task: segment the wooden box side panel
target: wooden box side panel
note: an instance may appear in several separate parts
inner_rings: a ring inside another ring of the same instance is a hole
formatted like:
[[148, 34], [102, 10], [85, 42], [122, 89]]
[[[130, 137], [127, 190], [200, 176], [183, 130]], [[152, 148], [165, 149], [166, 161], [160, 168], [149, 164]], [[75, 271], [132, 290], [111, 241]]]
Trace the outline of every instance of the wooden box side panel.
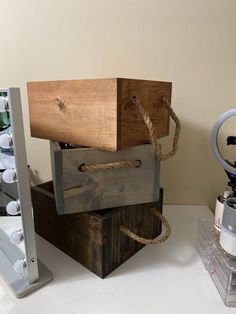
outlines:
[[47, 193], [47, 189], [52, 189], [52, 182], [42, 186], [45, 188], [35, 187], [32, 188], [32, 200], [34, 212], [35, 227], [36, 233], [37, 233], [44, 238], [89, 269], [96, 274], [101, 277], [103, 272], [102, 267], [103, 236], [101, 229], [102, 221], [91, 215], [84, 213], [74, 215], [62, 216], [57, 216], [56, 211], [55, 201], [53, 194]]
[[[27, 84], [29, 104], [31, 135], [34, 137], [75, 144], [92, 147], [98, 147], [104, 149], [113, 151], [117, 150], [117, 79], [97, 79], [95, 80], [78, 80], [39, 82], [30, 82]], [[59, 97], [61, 103], [56, 99]]]
[[64, 214], [64, 206], [65, 208], [64, 199], [63, 178], [64, 177], [63, 168], [63, 158], [62, 154], [61, 149], [58, 142], [56, 142], [50, 141], [50, 152], [51, 164], [53, 180], [54, 195], [56, 203], [57, 213], [61, 215], [62, 214]]
[[[115, 153], [89, 148], [62, 150], [63, 165], [62, 169], [56, 165], [54, 166], [57, 175], [53, 177], [54, 186], [58, 187], [55, 191], [55, 195], [58, 207], [64, 203], [64, 214], [108, 208], [124, 206], [132, 204], [153, 202], [159, 199], [159, 192], [160, 162], [156, 157], [152, 145], [147, 144], [134, 147], [124, 151], [120, 151]], [[141, 165], [137, 168], [125, 168], [104, 170], [100, 170], [93, 172], [84, 172], [78, 171], [79, 166], [85, 163], [90, 165], [107, 163], [112, 162], [141, 160]], [[63, 183], [60, 181], [61, 173], [63, 173]], [[64, 194], [63, 202], [60, 201]]]
[[120, 124], [118, 130], [119, 138], [118, 146], [120, 149], [124, 149], [132, 145], [137, 145], [146, 143], [150, 143], [149, 133], [140, 113], [137, 107], [132, 101], [132, 97], [136, 96], [143, 106], [149, 113], [156, 130], [158, 138], [169, 135], [169, 115], [167, 111], [161, 103], [161, 95], [165, 96], [170, 102], [171, 98], [172, 83], [168, 82], [163, 82], [142, 80], [118, 79], [118, 104], [120, 119]]
[[146, 238], [155, 238], [161, 233], [162, 227], [160, 220], [150, 212], [150, 208], [154, 207], [159, 209], [162, 213], [163, 195], [163, 189], [160, 189], [160, 198], [158, 202], [128, 206], [120, 208], [113, 209], [112, 213], [111, 222], [103, 221], [103, 229], [106, 235], [106, 243], [103, 248], [103, 277], [106, 276], [123, 263], [138, 251], [144, 247], [144, 245], [139, 243], [128, 237], [120, 232], [120, 226], [123, 225], [129, 228], [136, 233]]

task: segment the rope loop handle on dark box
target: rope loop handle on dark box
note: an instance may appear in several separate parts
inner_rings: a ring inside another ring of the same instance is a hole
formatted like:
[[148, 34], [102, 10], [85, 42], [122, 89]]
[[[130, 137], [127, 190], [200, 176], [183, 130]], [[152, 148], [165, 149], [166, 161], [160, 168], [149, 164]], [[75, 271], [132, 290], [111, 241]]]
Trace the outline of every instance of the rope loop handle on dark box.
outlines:
[[140, 243], [145, 245], [150, 244], [158, 244], [163, 242], [167, 240], [169, 237], [171, 233], [171, 227], [169, 223], [163, 215], [155, 208], [151, 208], [151, 212], [160, 219], [163, 224], [165, 228], [165, 232], [163, 236], [162, 234], [161, 236], [154, 239], [147, 239], [140, 236], [131, 231], [130, 229], [124, 226], [120, 226], [120, 231], [132, 239]]

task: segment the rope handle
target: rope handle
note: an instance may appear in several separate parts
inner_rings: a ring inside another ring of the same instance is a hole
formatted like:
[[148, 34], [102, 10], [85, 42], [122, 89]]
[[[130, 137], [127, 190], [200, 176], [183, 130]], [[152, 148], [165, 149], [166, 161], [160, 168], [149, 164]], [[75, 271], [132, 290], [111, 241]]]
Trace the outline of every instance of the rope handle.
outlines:
[[99, 170], [103, 170], [107, 169], [107, 170], [111, 169], [130, 168], [139, 168], [141, 165], [141, 160], [135, 160], [131, 161], [125, 161], [113, 162], [101, 164], [81, 164], [78, 168], [79, 171], [84, 172], [94, 172]]
[[151, 142], [154, 147], [154, 150], [159, 160], [163, 161], [173, 156], [177, 151], [180, 134], [181, 126], [180, 120], [179, 119], [172, 108], [167, 98], [163, 96], [161, 98], [163, 104], [168, 111], [168, 112], [175, 123], [175, 131], [173, 139], [173, 147], [171, 151], [165, 154], [162, 153], [161, 149], [161, 145], [158, 141], [156, 134], [155, 128], [148, 113], [137, 98], [138, 97], [134, 96], [132, 98], [133, 103], [138, 107], [140, 113], [141, 113], [143, 120], [146, 125], [148, 129]]
[[150, 244], [158, 244], [163, 242], [167, 240], [169, 237], [171, 233], [171, 227], [169, 223], [163, 215], [155, 208], [151, 208], [151, 212], [160, 219], [163, 224], [165, 228], [165, 232], [163, 236], [162, 234], [161, 236], [154, 239], [147, 239], [140, 236], [131, 231], [130, 229], [122, 225], [121, 227], [120, 225], [120, 231], [124, 234], [128, 236], [130, 238], [140, 243], [145, 245]]
[[[173, 139], [173, 147], [171, 151], [165, 154], [162, 153], [161, 149], [161, 145], [158, 141], [156, 134], [155, 128], [147, 111], [140, 102], [135, 95], [132, 97], [132, 101], [138, 108], [140, 113], [141, 113], [143, 120], [147, 127], [149, 132], [150, 140], [153, 146], [154, 146], [154, 150], [156, 155], [159, 160], [163, 161], [173, 156], [177, 151], [180, 133], [181, 128], [181, 124], [179, 119], [172, 108], [168, 100], [165, 96], [161, 96], [161, 100], [164, 106], [167, 110], [171, 117], [175, 123], [175, 131]], [[62, 110], [66, 109], [65, 108], [65, 100], [61, 99], [58, 95], [56, 100], [58, 107]], [[114, 167], [110, 167], [108, 164], [108, 168], [103, 168], [101, 169], [123, 168], [121, 167], [117, 167], [117, 165]], [[95, 171], [93, 170], [84, 170], [87, 171]], [[125, 163], [124, 162], [124, 167], [126, 167]]]

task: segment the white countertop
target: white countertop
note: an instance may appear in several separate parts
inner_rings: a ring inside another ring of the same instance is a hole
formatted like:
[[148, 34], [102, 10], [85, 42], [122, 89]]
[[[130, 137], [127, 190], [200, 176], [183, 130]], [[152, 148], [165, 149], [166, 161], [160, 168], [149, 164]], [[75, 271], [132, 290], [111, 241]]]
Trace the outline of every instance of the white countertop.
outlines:
[[113, 314], [117, 313], [122, 314], [194, 314], [215, 313], [213, 314], [236, 313], [236, 309], [226, 308], [212, 280], [206, 270], [195, 248], [197, 229], [197, 220], [201, 217], [211, 217], [212, 215], [207, 206], [169, 206], [164, 206], [164, 212], [172, 226], [172, 234], [170, 239], [164, 244], [147, 246], [136, 254], [117, 269], [105, 279], [101, 279], [37, 235], [38, 256], [47, 266], [53, 272], [54, 280], [46, 286], [23, 299], [16, 299], [2, 280], [0, 280], [0, 314], [83, 314]]

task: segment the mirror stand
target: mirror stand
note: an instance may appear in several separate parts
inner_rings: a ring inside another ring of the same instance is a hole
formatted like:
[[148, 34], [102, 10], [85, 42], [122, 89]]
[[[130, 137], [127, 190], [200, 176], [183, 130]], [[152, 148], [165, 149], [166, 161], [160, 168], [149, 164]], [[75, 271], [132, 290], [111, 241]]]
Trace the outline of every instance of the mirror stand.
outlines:
[[43, 263], [38, 260], [36, 250], [33, 212], [31, 200], [31, 193], [29, 181], [29, 174], [26, 153], [20, 92], [20, 88], [9, 88], [5, 89], [0, 89], [0, 185], [0, 207], [1, 211], [0, 218], [0, 273], [10, 287], [17, 298], [21, 298], [30, 293], [40, 288], [48, 282], [52, 280], [52, 274]]
[[[29, 281], [14, 270], [14, 262], [4, 252], [0, 247], [0, 272], [2, 277], [10, 288], [15, 296], [18, 298], [22, 298], [40, 288], [52, 280], [52, 274], [44, 264], [43, 264], [38, 258], [36, 262], [38, 267], [38, 280], [33, 283], [29, 283]], [[5, 234], [0, 230], [0, 241], [1, 245], [4, 240]], [[17, 250], [11, 253], [17, 257], [21, 256], [19, 251], [17, 255]]]

